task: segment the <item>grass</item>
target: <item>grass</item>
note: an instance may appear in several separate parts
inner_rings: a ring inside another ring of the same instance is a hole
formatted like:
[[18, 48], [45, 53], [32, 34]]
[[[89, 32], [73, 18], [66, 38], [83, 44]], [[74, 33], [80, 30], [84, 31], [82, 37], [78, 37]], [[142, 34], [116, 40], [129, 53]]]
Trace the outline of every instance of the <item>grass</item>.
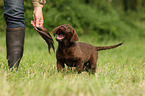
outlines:
[[[23, 57], [21, 63], [17, 72], [10, 72], [8, 69], [6, 57], [5, 34], [0, 32], [0, 82], [1, 80], [0, 87], [0, 96], [144, 96], [145, 94], [145, 56], [144, 57], [145, 52], [144, 39], [129, 41], [127, 41], [120, 47], [112, 50], [102, 51], [99, 52], [99, 56], [97, 70], [95, 76], [89, 75], [85, 72], [81, 74], [76, 74], [76, 72], [70, 68], [66, 68], [66, 71], [63, 73], [58, 73], [56, 67], [56, 62], [55, 55], [52, 50], [52, 55], [48, 54], [48, 52], [46, 44], [38, 34], [33, 34], [31, 37], [27, 32], [25, 42], [25, 49]], [[95, 45], [110, 45], [118, 43], [119, 41], [108, 40], [100, 42], [101, 41], [94, 41], [96, 37], [92, 36], [91, 38], [85, 38], [88, 36], [81, 36], [80, 41], [86, 42]], [[55, 40], [55, 48], [57, 48], [57, 44]]]

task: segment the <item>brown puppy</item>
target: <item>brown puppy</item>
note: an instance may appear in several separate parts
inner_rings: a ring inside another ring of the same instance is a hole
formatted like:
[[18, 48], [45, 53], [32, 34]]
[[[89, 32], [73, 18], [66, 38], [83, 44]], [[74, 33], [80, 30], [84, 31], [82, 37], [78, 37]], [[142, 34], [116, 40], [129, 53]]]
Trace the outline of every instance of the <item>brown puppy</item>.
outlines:
[[56, 38], [56, 39], [58, 42], [58, 48], [56, 53], [57, 63], [57, 70], [59, 71], [63, 70], [65, 64], [70, 67], [76, 67], [76, 68], [79, 74], [80, 73], [84, 70], [88, 71], [92, 73], [95, 73], [96, 71], [96, 66], [98, 55], [97, 51], [102, 50], [114, 48], [119, 46], [123, 44], [121, 43], [117, 44], [117, 45], [102, 47], [95, 47], [89, 44], [80, 42], [75, 42], [78, 41], [78, 36], [76, 32], [70, 25], [66, 24], [63, 25], [57, 27], [53, 30], [53, 34], [54, 36], [57, 35]]

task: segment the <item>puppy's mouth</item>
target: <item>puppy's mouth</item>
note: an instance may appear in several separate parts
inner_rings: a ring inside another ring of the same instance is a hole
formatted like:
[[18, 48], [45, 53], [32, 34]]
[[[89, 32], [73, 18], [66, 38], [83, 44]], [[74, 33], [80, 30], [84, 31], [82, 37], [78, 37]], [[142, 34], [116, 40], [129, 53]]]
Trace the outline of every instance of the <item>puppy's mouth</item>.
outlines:
[[59, 40], [63, 40], [65, 37], [65, 33], [61, 30], [59, 30], [57, 34], [57, 35], [56, 39]]

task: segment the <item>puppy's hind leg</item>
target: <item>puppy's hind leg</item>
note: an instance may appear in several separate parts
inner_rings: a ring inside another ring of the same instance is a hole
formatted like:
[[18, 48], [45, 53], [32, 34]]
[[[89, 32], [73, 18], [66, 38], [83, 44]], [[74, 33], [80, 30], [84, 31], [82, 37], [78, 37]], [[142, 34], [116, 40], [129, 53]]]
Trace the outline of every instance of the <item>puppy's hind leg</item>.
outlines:
[[97, 57], [95, 56], [91, 56], [90, 60], [89, 61], [89, 70], [90, 68], [89, 73], [95, 74], [97, 66]]
[[61, 61], [57, 61], [57, 68], [58, 72], [59, 72], [63, 71], [64, 67], [65, 67], [63, 62]]
[[95, 74], [97, 66], [96, 67], [96, 63], [90, 63], [90, 68], [89, 73]]

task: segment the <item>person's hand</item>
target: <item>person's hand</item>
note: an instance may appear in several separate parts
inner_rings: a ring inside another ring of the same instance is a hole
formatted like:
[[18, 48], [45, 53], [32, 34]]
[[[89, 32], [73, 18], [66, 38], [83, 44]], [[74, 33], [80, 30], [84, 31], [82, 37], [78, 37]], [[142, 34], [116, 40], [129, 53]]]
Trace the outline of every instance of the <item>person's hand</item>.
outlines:
[[43, 19], [42, 7], [34, 7], [33, 16], [33, 21], [31, 21], [32, 26], [35, 27], [33, 26], [39, 27], [43, 27], [44, 20]]

